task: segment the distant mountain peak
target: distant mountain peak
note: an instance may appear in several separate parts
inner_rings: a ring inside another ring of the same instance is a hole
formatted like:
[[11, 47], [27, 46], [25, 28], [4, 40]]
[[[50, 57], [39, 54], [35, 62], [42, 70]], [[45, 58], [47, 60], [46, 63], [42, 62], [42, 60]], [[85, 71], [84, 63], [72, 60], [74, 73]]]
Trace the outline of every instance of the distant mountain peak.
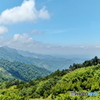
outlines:
[[3, 48], [10, 52], [14, 52], [18, 53], [18, 51], [16, 49], [8, 47], [9, 46], [3, 46], [0, 48]]

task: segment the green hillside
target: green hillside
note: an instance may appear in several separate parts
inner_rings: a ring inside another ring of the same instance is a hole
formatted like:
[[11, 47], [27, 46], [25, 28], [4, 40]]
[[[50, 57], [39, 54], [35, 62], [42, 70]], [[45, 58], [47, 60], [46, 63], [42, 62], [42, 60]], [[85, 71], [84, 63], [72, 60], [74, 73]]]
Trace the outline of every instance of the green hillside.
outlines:
[[2, 59], [0, 59], [0, 68], [5, 70], [1, 70], [0, 73], [0, 78], [2, 78], [0, 81], [4, 81], [3, 80], [5, 81], [5, 78], [8, 78], [8, 81], [11, 76], [12, 76], [16, 79], [23, 80], [24, 81], [28, 81], [43, 77], [51, 73], [50, 72], [50, 71], [47, 70], [43, 68], [36, 67], [36, 66], [23, 63], [21, 63], [17, 61], [10, 62], [10, 61]]
[[[98, 92], [99, 94], [99, 96], [95, 97], [94, 98], [94, 100], [100, 100], [100, 91], [99, 93], [100, 87], [100, 63], [99, 65], [93, 66], [92, 66], [85, 68], [76, 69], [76, 70], [69, 73], [63, 76], [61, 80], [52, 88], [52, 98], [57, 98], [54, 100], [68, 100], [66, 99], [70, 100], [68, 98], [72, 99], [73, 98], [77, 98], [76, 100], [80, 98], [80, 100], [91, 100], [93, 97], [83, 96], [70, 97], [70, 93], [71, 91], [78, 92]], [[90, 97], [91, 99], [89, 99]]]
[[[82, 64], [73, 64], [73, 66], [70, 66], [70, 69], [60, 71], [58, 70], [48, 76], [47, 76], [43, 78], [37, 79], [33, 81], [27, 82], [29, 83], [22, 82], [17, 80], [13, 81], [4, 82], [0, 84], [0, 100], [100, 100], [100, 58], [99, 60], [96, 56], [94, 59], [87, 61], [86, 61]], [[94, 92], [98, 93], [98, 96], [70, 96], [71, 91], [72, 92], [78, 92], [76, 93], [85, 92], [87, 93]], [[92, 65], [91, 66], [87, 66], [88, 65]], [[77, 67], [74, 66], [78, 65], [77, 66]], [[87, 65], [85, 66], [83, 65]]]
[[7, 80], [11, 80], [15, 79], [11, 74], [4, 69], [5, 68], [0, 67], [0, 82], [7, 81]]

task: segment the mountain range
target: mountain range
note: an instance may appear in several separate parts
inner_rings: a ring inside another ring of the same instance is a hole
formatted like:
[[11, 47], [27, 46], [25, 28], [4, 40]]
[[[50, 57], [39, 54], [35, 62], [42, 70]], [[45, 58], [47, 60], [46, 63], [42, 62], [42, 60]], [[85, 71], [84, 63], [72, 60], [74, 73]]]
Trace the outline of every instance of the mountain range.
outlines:
[[58, 57], [47, 55], [43, 55], [34, 53], [27, 51], [18, 50], [11, 48], [10, 48], [6, 46], [3, 47], [0, 47], [0, 58], [1, 58], [11, 61], [17, 61], [28, 64], [32, 64], [39, 67], [44, 68], [52, 72], [56, 71], [58, 69], [60, 70], [69, 68], [70, 65], [77, 62], [78, 63], [82, 62], [83, 61], [85, 60], [75, 59], [71, 59]]

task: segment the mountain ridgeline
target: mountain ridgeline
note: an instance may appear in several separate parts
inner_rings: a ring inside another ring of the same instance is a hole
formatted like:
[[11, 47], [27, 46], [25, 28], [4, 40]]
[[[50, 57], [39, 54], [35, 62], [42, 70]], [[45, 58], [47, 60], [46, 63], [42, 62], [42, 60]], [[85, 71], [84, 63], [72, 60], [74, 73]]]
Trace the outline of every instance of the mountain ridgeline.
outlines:
[[[0, 84], [0, 100], [100, 100], [100, 59], [97, 57], [94, 58], [86, 61], [82, 64], [73, 64], [69, 69], [63, 70], [62, 71], [58, 70], [54, 72], [47, 76], [31, 81], [27, 83], [22, 81], [17, 80], [4, 82]], [[80, 93], [84, 92], [86, 93], [95, 92], [99, 94], [96, 96], [70, 96], [71, 91], [72, 92]]]
[[48, 55], [44, 55], [32, 53], [31, 52], [18, 50], [7, 47], [0, 47], [0, 58], [1, 58], [11, 61], [17, 61], [28, 64], [32, 64], [42, 68], [44, 68], [48, 70], [53, 72], [57, 70], [57, 69], [61, 69], [60, 70], [68, 68], [71, 64], [75, 63], [76, 61], [71, 59], [61, 58], [53, 57]]

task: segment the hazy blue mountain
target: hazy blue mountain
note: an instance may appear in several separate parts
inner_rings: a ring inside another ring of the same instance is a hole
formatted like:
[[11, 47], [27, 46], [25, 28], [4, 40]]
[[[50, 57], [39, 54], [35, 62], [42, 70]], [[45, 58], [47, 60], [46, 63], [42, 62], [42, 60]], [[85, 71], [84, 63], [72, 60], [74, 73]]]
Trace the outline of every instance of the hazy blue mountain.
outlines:
[[18, 53], [16, 49], [14, 49], [4, 46], [6, 47], [0, 47], [0, 58], [6, 59], [12, 61], [18, 61], [23, 62], [27, 62], [27, 59]]
[[6, 59], [10, 61], [16, 61], [23, 62], [27, 64], [31, 64], [35, 65], [39, 67], [45, 68], [51, 71], [56, 71], [54, 70], [60, 69], [60, 70], [68, 68], [68, 67], [74, 63], [79, 63], [85, 60], [82, 60], [82, 61], [78, 59], [79, 60], [75, 59], [71, 59], [65, 58], [55, 57], [48, 55], [44, 55], [33, 53], [31, 52], [18, 50], [10, 48], [5, 46], [6, 47], [0, 47], [0, 58]]
[[33, 53], [28, 51], [24, 51], [18, 50], [18, 53], [26, 57], [30, 57], [28, 58], [32, 60], [33, 59], [34, 59], [33, 64], [37, 65], [37, 66], [45, 68], [51, 71], [56, 71], [54, 70], [60, 69], [60, 70], [68, 68], [71, 64], [75, 63], [76, 61], [74, 63], [74, 60], [66, 58], [57, 57], [55, 56], [45, 55]]
[[19, 54], [20, 54], [26, 57], [38, 58], [41, 59], [52, 58], [52, 56], [48, 55], [44, 55], [31, 52], [27, 51], [19, 50], [17, 50]]
[[40, 67], [43, 67], [49, 70], [54, 71], [58, 69], [62, 70], [63, 69], [70, 68], [68, 67], [74, 63], [81, 63], [86, 60], [91, 58], [92, 57], [88, 58], [87, 57], [86, 55], [85, 57], [78, 55], [80, 56], [74, 56], [70, 55], [64, 56], [66, 55], [62, 56], [54, 56], [46, 55], [38, 54], [27, 51], [18, 50], [18, 53], [26, 57], [32, 57], [29, 59], [32, 59], [33, 58], [35, 62], [33, 63], [36, 65]]

